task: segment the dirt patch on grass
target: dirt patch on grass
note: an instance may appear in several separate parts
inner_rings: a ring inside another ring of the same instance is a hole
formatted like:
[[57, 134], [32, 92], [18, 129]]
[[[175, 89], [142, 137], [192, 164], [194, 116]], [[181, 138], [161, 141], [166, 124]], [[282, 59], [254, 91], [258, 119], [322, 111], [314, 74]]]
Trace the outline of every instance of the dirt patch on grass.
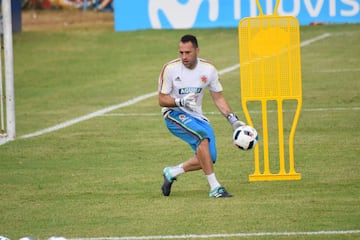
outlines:
[[89, 10], [88, 11], [76, 10], [28, 10], [22, 12], [22, 32], [31, 31], [53, 31], [76, 30], [110, 30], [114, 31], [114, 23], [113, 12], [97, 12]]

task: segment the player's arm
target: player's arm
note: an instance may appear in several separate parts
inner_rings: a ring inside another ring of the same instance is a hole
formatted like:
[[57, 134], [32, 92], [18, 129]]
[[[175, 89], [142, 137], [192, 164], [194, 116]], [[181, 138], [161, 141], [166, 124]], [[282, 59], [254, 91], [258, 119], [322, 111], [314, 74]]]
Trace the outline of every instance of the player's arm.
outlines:
[[192, 111], [195, 111], [197, 105], [196, 104], [196, 100], [195, 95], [194, 93], [190, 93], [184, 97], [182, 98], [173, 98], [169, 95], [167, 94], [159, 93], [158, 99], [159, 103], [160, 106], [165, 107], [184, 107]]
[[210, 91], [211, 95], [212, 98], [216, 106], [221, 114], [225, 117], [227, 117], [232, 111], [225, 98], [222, 93], [223, 92], [216, 92]]
[[216, 106], [221, 114], [228, 119], [229, 122], [232, 126], [234, 130], [240, 126], [245, 125], [245, 123], [241, 121], [239, 121], [238, 117], [233, 113], [230, 107], [222, 93], [223, 92], [216, 92], [210, 91], [211, 95], [212, 98]]
[[159, 93], [158, 96], [158, 102], [161, 107], [176, 107], [175, 100], [174, 98], [173, 98], [168, 94]]

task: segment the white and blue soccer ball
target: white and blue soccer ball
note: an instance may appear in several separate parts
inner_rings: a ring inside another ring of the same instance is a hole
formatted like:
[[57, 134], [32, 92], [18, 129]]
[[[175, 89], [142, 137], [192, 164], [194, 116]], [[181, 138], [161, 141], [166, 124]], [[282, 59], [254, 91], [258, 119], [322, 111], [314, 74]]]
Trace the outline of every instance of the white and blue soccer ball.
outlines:
[[253, 149], [256, 145], [258, 141], [258, 134], [255, 128], [252, 127], [247, 125], [243, 125], [245, 126], [241, 126], [236, 129], [235, 130], [233, 134], [233, 142], [239, 149], [244, 150], [249, 150]]

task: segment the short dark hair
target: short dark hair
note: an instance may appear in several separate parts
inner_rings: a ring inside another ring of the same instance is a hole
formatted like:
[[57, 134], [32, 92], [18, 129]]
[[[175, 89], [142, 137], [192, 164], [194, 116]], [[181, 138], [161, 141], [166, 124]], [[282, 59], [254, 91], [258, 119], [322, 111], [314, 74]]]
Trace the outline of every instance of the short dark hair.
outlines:
[[182, 36], [180, 41], [183, 43], [190, 42], [192, 43], [195, 48], [198, 48], [198, 43], [197, 38], [193, 35], [188, 34], [183, 36]]

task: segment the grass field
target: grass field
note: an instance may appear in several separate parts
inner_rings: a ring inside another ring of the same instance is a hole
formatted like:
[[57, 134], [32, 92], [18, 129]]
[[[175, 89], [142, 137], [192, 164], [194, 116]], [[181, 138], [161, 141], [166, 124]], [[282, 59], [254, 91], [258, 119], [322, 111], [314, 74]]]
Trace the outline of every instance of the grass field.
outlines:
[[[34, 137], [26, 138], [21, 137], [135, 98], [157, 91], [157, 78], [163, 64], [177, 56], [177, 43], [180, 36], [189, 32], [198, 36], [202, 57], [212, 61], [220, 71], [238, 63], [237, 29], [232, 29], [114, 32], [110, 29], [79, 28], [74, 31], [25, 31], [14, 36], [17, 139], [0, 146], [0, 234], [15, 240], [26, 235], [41, 240], [55, 235], [70, 238], [123, 237], [155, 236], [192, 235], [214, 238], [244, 239], [360, 239], [360, 180], [359, 173], [360, 139], [359, 134], [360, 90], [360, 25], [329, 25], [301, 28], [301, 41], [309, 40], [328, 32], [330, 36], [302, 47], [303, 108], [295, 136], [295, 154], [296, 170], [303, 175], [301, 181], [261, 182], [248, 182], [248, 175], [253, 173], [253, 152], [242, 152], [232, 146], [230, 125], [217, 112], [208, 95], [205, 99], [204, 111], [209, 113], [217, 137], [219, 158], [215, 168], [218, 178], [235, 197], [231, 199], [208, 199], [208, 184], [200, 171], [183, 176], [175, 183], [170, 197], [164, 198], [160, 192], [162, 167], [186, 160], [192, 153], [189, 147], [169, 134], [164, 125], [155, 96], [64, 128]], [[239, 69], [221, 75], [225, 95], [237, 114], [243, 119], [240, 101]], [[270, 146], [276, 145], [276, 138], [270, 138]], [[269, 235], [256, 233], [275, 233]]]

